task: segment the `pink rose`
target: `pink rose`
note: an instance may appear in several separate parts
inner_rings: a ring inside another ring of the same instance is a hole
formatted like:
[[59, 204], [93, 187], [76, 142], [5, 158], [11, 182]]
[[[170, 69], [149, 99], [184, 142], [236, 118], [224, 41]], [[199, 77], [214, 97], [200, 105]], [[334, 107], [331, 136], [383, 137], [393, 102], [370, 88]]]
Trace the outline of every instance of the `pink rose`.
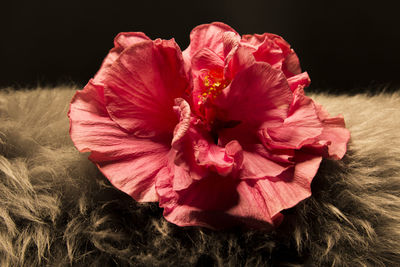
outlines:
[[158, 201], [167, 220], [181, 226], [203, 226], [216, 229], [239, 224], [257, 228], [277, 225], [282, 219], [281, 211], [293, 206], [310, 195], [310, 184], [318, 169], [322, 156], [338, 159], [343, 157], [350, 136], [342, 117], [330, 117], [322, 108], [304, 94], [303, 88], [309, 84], [308, 73], [301, 73], [299, 62], [295, 53], [281, 37], [271, 34], [241, 36], [222, 22], [198, 26], [192, 31], [190, 46], [182, 53], [174, 41], [158, 40], [152, 41], [142, 33], [122, 33], [115, 38], [115, 46], [106, 58], [100, 70], [82, 91], [78, 91], [72, 100], [69, 115], [71, 123], [70, 131], [72, 140], [80, 151], [91, 151], [90, 158], [111, 182], [116, 187], [128, 194], [138, 201]]

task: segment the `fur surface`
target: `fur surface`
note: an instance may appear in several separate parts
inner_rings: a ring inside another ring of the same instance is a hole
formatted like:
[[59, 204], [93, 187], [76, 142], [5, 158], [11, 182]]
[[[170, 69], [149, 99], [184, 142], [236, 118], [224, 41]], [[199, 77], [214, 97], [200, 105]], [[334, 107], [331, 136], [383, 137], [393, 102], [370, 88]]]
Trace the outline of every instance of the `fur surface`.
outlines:
[[162, 210], [155, 204], [138, 204], [128, 196], [114, 189], [87, 158], [76, 151], [69, 138], [67, 112], [69, 103], [75, 88], [56, 88], [56, 90], [41, 90], [0, 92], [0, 266], [240, 266], [399, 266], [400, 259], [400, 93], [350, 96], [315, 95], [314, 99], [325, 106], [332, 115], [342, 113], [352, 134], [352, 138], [347, 154], [342, 161], [324, 160], [312, 184], [313, 195], [292, 209], [284, 211], [285, 219], [281, 226], [273, 232], [264, 233], [235, 229], [217, 232], [199, 228], [181, 228], [167, 223], [162, 216]]

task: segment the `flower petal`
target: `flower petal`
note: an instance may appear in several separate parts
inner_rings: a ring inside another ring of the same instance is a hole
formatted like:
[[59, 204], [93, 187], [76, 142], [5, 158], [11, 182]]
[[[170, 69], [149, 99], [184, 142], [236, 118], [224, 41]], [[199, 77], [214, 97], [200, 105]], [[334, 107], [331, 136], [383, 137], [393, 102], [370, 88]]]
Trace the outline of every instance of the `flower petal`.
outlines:
[[242, 170], [239, 175], [240, 179], [253, 179], [272, 178], [277, 177], [289, 168], [288, 164], [279, 163], [272, 160], [261, 154], [263, 149], [261, 145], [257, 145], [253, 151], [243, 151], [243, 161]]
[[138, 201], [157, 201], [157, 196], [155, 192], [155, 178], [158, 170], [167, 165], [167, 154], [169, 150], [169, 143], [157, 143], [150, 140], [143, 139], [139, 139], [121, 129], [114, 121], [110, 119], [104, 105], [103, 87], [90, 81], [87, 86], [83, 90], [76, 93], [71, 103], [69, 112], [70, 124], [70, 134], [73, 141], [78, 150], [82, 152], [91, 152], [90, 159], [97, 164], [99, 168], [115, 187], [128, 194]]
[[350, 131], [345, 128], [345, 124], [343, 116], [329, 117], [329, 113], [324, 110], [322, 106], [314, 102], [319, 117], [323, 124], [323, 130], [321, 134], [318, 138], [320, 143], [327, 143], [329, 140], [329, 144], [327, 144], [328, 150], [328, 157], [335, 159], [341, 159], [347, 151], [347, 144], [350, 139]]
[[298, 74], [288, 78], [288, 82], [290, 87], [293, 92], [300, 86], [304, 87], [302, 88], [309, 86], [309, 85], [311, 81], [307, 72], [303, 72], [303, 73]]
[[174, 171], [173, 190], [177, 191], [185, 189], [190, 186], [194, 179], [199, 179], [203, 173], [200, 168], [196, 167], [193, 150], [191, 145], [192, 141], [190, 137], [193, 130], [191, 126], [191, 113], [189, 104], [183, 98], [176, 98], [174, 109], [180, 119], [174, 130], [174, 135], [171, 144], [173, 149], [171, 158], [172, 158], [175, 165]]
[[141, 137], [151, 137], [166, 133], [172, 132], [177, 122], [177, 118], [173, 111], [174, 99], [183, 96], [189, 85], [189, 81], [183, 66], [183, 62], [179, 48], [173, 40], [159, 40], [153, 41], [147, 41], [138, 43], [125, 50], [114, 63], [110, 68], [107, 74], [105, 82], [105, 97], [107, 110], [113, 120], [121, 127], [127, 131]]
[[269, 179], [245, 180], [240, 183], [237, 188], [239, 195], [238, 204], [229, 210], [228, 213], [234, 216], [243, 218], [244, 224], [248, 218], [258, 221], [263, 221], [275, 226], [279, 224], [283, 217], [280, 212], [285, 209], [290, 208], [311, 195], [310, 184], [318, 169], [322, 157], [317, 157], [298, 153], [296, 159], [298, 162], [295, 167], [294, 172], [292, 172], [289, 179]]
[[244, 224], [254, 228], [272, 228], [272, 226], [276, 226], [280, 223], [282, 216], [279, 214], [273, 214], [269, 211], [269, 207], [270, 203], [268, 203], [258, 189], [254, 187], [255, 181], [251, 180], [252, 181], [241, 181], [237, 187], [237, 191], [239, 195], [238, 203], [227, 212], [234, 217], [239, 218], [242, 222]]
[[[94, 160], [92, 156], [90, 159], [96, 162], [99, 169], [109, 180], [115, 187], [129, 195], [137, 201], [142, 202], [154, 202], [159, 200], [155, 190], [156, 176], [160, 169], [166, 166], [168, 161], [168, 153], [169, 149], [165, 146], [156, 143], [148, 142], [139, 139], [137, 142], [131, 142], [135, 146], [127, 146], [123, 149], [133, 151], [130, 156], [119, 160], [111, 157], [110, 158], [102, 157], [103, 162], [100, 162], [98, 155]], [[108, 144], [112, 144], [111, 140]], [[119, 153], [118, 149], [115, 153]]]
[[195, 182], [185, 190], [177, 192], [173, 190], [172, 185], [174, 177], [168, 168], [163, 168], [160, 172], [157, 178], [156, 189], [159, 199], [159, 204], [164, 210], [163, 215], [168, 221], [180, 226], [202, 226], [214, 229], [219, 229], [229, 227], [238, 224], [238, 220], [225, 212], [237, 204], [238, 196], [236, 189], [239, 180], [228, 177], [222, 177], [217, 175], [209, 176]]
[[191, 57], [198, 51], [204, 48], [208, 48], [213, 51], [222, 58], [224, 57], [224, 46], [223, 37], [225, 32], [232, 32], [239, 36], [231, 27], [223, 23], [219, 22], [215, 22], [213, 23], [200, 25], [193, 29], [190, 35], [190, 45], [183, 53], [185, 57]]
[[266, 62], [270, 64], [274, 67], [283, 71], [286, 77], [290, 77], [301, 73], [301, 70], [299, 60], [296, 54], [293, 49], [291, 49], [289, 44], [281, 37], [277, 35], [269, 33], [265, 33], [261, 35], [257, 34], [251, 35], [243, 35], [241, 41], [241, 42], [245, 44], [254, 47], [257, 51], [253, 53], [257, 61], [261, 61]]
[[157, 180], [156, 189], [159, 196], [160, 207], [164, 208], [164, 216], [168, 221], [180, 226], [202, 226], [214, 229], [220, 229], [240, 225], [244, 225], [254, 228], [271, 228], [271, 225], [278, 224], [282, 216], [270, 216], [268, 209], [267, 204], [258, 191], [252, 190], [245, 181], [241, 181], [230, 177], [209, 176], [204, 179], [197, 181], [185, 190], [177, 192], [172, 190], [171, 183], [174, 178], [168, 170], [168, 168], [164, 168], [160, 172]]
[[192, 70], [196, 76], [198, 71], [205, 70], [207, 70], [221, 72], [224, 66], [224, 61], [215, 53], [214, 52], [207, 48], [203, 48], [195, 53], [192, 58]]
[[239, 46], [234, 50], [232, 52], [225, 60], [226, 63], [225, 70], [224, 69], [226, 79], [231, 80], [233, 80], [237, 73], [246, 68], [250, 67], [255, 61], [255, 59], [250, 48], [240, 45], [242, 46]]
[[265, 33], [263, 34], [248, 34], [242, 35], [241, 43], [242, 42], [248, 44], [252, 46], [257, 49], [263, 42], [264, 44], [265, 39], [268, 39], [269, 33]]
[[99, 70], [94, 78], [94, 83], [100, 83], [103, 81], [105, 73], [109, 70], [108, 69], [125, 49], [137, 43], [145, 41], [151, 39], [141, 32], [121, 32], [115, 37], [114, 42], [114, 48], [110, 50], [109, 54], [105, 58]]
[[198, 165], [210, 168], [215, 171], [221, 176], [225, 176], [231, 173], [235, 169], [241, 168], [243, 160], [243, 153], [242, 149], [240, 145], [237, 141], [232, 141], [228, 143], [225, 147], [221, 147], [209, 142], [205, 139], [201, 139], [195, 142], [194, 148], [195, 158]]
[[232, 31], [228, 31], [228, 32], [223, 33], [222, 37], [224, 50], [224, 58], [227, 58], [229, 54], [233, 52], [238, 46], [240, 41], [240, 37], [237, 33]]
[[289, 43], [285, 41], [282, 37], [273, 34], [269, 34], [269, 38], [272, 38], [276, 44], [278, 44], [282, 50], [284, 54], [285, 58], [282, 65], [282, 71], [285, 73], [286, 77], [290, 77], [301, 73], [301, 69], [298, 57], [297, 56], [293, 49], [292, 50], [289, 44]]
[[263, 143], [270, 149], [299, 149], [304, 145], [313, 143], [323, 130], [323, 125], [318, 116], [316, 108], [313, 101], [309, 97], [305, 96], [303, 91], [300, 87], [295, 93], [294, 99], [289, 111], [289, 115], [281, 125], [277, 127], [265, 127], [261, 133]]
[[284, 61], [285, 57], [285, 56], [282, 50], [273, 40], [274, 39], [265, 38], [263, 42], [259, 45], [257, 49], [254, 53], [254, 56], [257, 61], [260, 61], [268, 63], [273, 67], [277, 69], [282, 69], [282, 62]]
[[[192, 118], [192, 122], [189, 126], [184, 137], [180, 138], [180, 141], [172, 144], [176, 154], [174, 162], [175, 166], [183, 168], [186, 172], [191, 174], [192, 178], [196, 180], [202, 179], [210, 171], [215, 172], [222, 176], [226, 176], [240, 169], [243, 161], [242, 149], [240, 145], [237, 141], [228, 142], [225, 146], [219, 146], [213, 143], [213, 140], [206, 130], [202, 128], [202, 125], [196, 124], [196, 120]], [[178, 189], [174, 184], [174, 190], [181, 190], [182, 188]]]
[[259, 191], [268, 206], [269, 214], [273, 217], [284, 209], [287, 209], [292, 207], [311, 195], [311, 182], [318, 170], [322, 158], [323, 157], [305, 154], [298, 152], [295, 159], [296, 163], [293, 175], [290, 175], [289, 179], [277, 179], [279, 180], [261, 179], [256, 181], [253, 188]]
[[179, 119], [179, 123], [175, 126], [173, 138], [171, 142], [171, 146], [174, 148], [177, 148], [179, 142], [182, 142], [182, 140], [186, 134], [190, 126], [191, 112], [189, 104], [182, 98], [177, 98], [173, 101], [175, 102], [175, 106], [173, 107], [174, 111], [178, 114]]
[[212, 175], [195, 182], [185, 190], [177, 192], [173, 190], [171, 185], [174, 178], [166, 167], [158, 174], [156, 189], [159, 196], [160, 207], [164, 207], [164, 217], [169, 221], [180, 226], [204, 226], [209, 228], [218, 229], [241, 224], [256, 228], [267, 228], [278, 225], [282, 219], [280, 211], [291, 207], [311, 195], [310, 184], [318, 169], [321, 158], [299, 152], [296, 156], [297, 164], [290, 176], [283, 179], [264, 179], [242, 180], [234, 179], [230, 176], [224, 177]]
[[286, 77], [292, 77], [293, 75], [297, 75], [301, 73], [300, 61], [297, 55], [292, 48], [289, 53], [286, 56], [285, 60], [283, 61], [282, 70], [285, 73]]
[[289, 106], [292, 101], [292, 93], [287, 82], [285, 77], [281, 71], [274, 69], [267, 63], [257, 62], [238, 73], [232, 82], [215, 101], [219, 112], [218, 117], [224, 121], [243, 121], [255, 124], [260, 124], [265, 121], [282, 121], [286, 118]]

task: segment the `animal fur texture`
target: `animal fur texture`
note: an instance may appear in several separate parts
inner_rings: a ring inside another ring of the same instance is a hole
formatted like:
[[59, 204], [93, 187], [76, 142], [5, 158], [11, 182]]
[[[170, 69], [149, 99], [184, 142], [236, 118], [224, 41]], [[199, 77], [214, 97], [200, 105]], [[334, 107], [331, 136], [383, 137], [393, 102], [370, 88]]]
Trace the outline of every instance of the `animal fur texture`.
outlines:
[[76, 88], [59, 88], [53, 90], [43, 89], [24, 91], [0, 91], [0, 266], [248, 266], [399, 266], [400, 262], [400, 93], [389, 94], [342, 96], [316, 94], [312, 97], [324, 106], [332, 115], [343, 114], [352, 136], [347, 155], [340, 161], [324, 160], [312, 184], [312, 196], [291, 209], [284, 211], [285, 219], [280, 227], [272, 232], [247, 231], [243, 229], [216, 231], [194, 227], [181, 228], [166, 222], [156, 203], [140, 204], [111, 186], [107, 180], [87, 158], [88, 154], [80, 154], [74, 147], [69, 137], [67, 113], [69, 102]]

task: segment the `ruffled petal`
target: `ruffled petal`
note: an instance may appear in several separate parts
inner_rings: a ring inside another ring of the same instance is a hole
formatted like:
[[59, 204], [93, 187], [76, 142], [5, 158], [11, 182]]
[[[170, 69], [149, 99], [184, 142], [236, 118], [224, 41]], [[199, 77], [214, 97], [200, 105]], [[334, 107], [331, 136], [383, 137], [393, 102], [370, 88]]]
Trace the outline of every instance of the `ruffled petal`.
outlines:
[[277, 45], [279, 45], [282, 50], [284, 54], [285, 58], [282, 65], [282, 71], [285, 73], [286, 77], [290, 77], [301, 73], [301, 69], [299, 60], [296, 54], [293, 49], [291, 49], [290, 45], [281, 37], [277, 35], [272, 34], [268, 34], [270, 39], [271, 37]]
[[260, 124], [266, 121], [282, 121], [287, 117], [287, 113], [292, 100], [292, 93], [287, 82], [285, 77], [281, 71], [274, 69], [267, 63], [257, 62], [238, 73], [232, 82], [215, 101], [218, 111], [217, 117], [223, 121], [243, 121], [252, 124]]
[[250, 192], [255, 195], [260, 194], [262, 197], [268, 208], [268, 214], [272, 218], [281, 212], [281, 211], [292, 207], [311, 195], [311, 182], [318, 170], [322, 157], [298, 153], [296, 155], [296, 164], [293, 172], [290, 173], [289, 178], [285, 179], [274, 179], [276, 180], [266, 179], [252, 180], [247, 182], [250, 186]]
[[224, 33], [228, 32], [232, 32], [236, 34], [240, 39], [240, 36], [229, 26], [223, 23], [219, 22], [215, 22], [213, 23], [200, 25], [193, 29], [190, 35], [190, 44], [188, 48], [183, 52], [184, 57], [191, 57], [198, 51], [204, 48], [207, 48], [213, 51], [222, 58], [224, 57], [224, 43], [223, 39]]
[[222, 72], [222, 70], [224, 66], [224, 61], [215, 53], [209, 49], [207, 48], [203, 48], [197, 52], [193, 55], [192, 60], [191, 67], [192, 65], [192, 70], [195, 74], [199, 71], [204, 70], [208, 70], [216, 72]]
[[231, 173], [235, 169], [241, 168], [243, 160], [243, 153], [242, 149], [240, 145], [237, 141], [232, 141], [228, 143], [225, 147], [221, 147], [209, 142], [205, 139], [200, 139], [195, 142], [194, 149], [194, 153], [196, 161], [199, 166], [203, 166], [211, 169], [216, 172], [220, 175], [225, 176]]
[[274, 39], [265, 38], [263, 42], [259, 45], [257, 49], [254, 53], [254, 57], [255, 57], [257, 61], [260, 61], [268, 63], [273, 67], [277, 69], [282, 69], [282, 64], [285, 58], [284, 52], [282, 50], [279, 45], [276, 44], [273, 40]]
[[301, 73], [300, 63], [298, 58], [296, 54], [293, 49], [291, 49], [289, 44], [281, 37], [277, 35], [269, 33], [265, 33], [261, 35], [257, 34], [251, 35], [243, 35], [241, 41], [244, 44], [255, 48], [257, 50], [254, 52], [255, 60], [269, 63], [274, 67], [283, 71], [286, 77], [288, 78]]
[[234, 217], [242, 218], [244, 224], [250, 225], [255, 222], [264, 222], [268, 225], [275, 226], [279, 225], [283, 217], [281, 211], [292, 207], [311, 195], [310, 184], [317, 171], [322, 158], [298, 153], [296, 157], [297, 164], [292, 172], [288, 172], [290, 179], [271, 179], [243, 180], [237, 187], [237, 191], [239, 195], [238, 203], [227, 212]]
[[151, 39], [141, 32], [121, 32], [115, 37], [114, 42], [114, 48], [110, 50], [109, 54], [105, 58], [99, 70], [93, 79], [95, 83], [100, 83], [103, 81], [105, 73], [109, 70], [108, 69], [125, 49], [137, 43], [145, 41]]
[[311, 195], [311, 182], [318, 170], [322, 157], [298, 153], [296, 155], [296, 164], [293, 175], [290, 179], [273, 181], [267, 180], [269, 179], [258, 180], [256, 186], [268, 204], [270, 214], [274, 215], [285, 209], [291, 208], [303, 200]]
[[250, 48], [243, 46], [239, 46], [234, 50], [233, 50], [231, 54], [225, 59], [225, 65], [224, 76], [229, 80], [233, 80], [237, 73], [244, 69], [249, 67], [255, 63], [255, 59]]
[[[347, 151], [347, 144], [350, 139], [350, 131], [345, 128], [345, 124], [343, 116], [330, 117], [329, 113], [324, 110], [322, 106], [314, 102], [319, 117], [323, 124], [323, 130], [321, 134], [317, 139], [320, 144], [326, 144], [328, 149], [326, 156], [335, 159], [341, 159]], [[315, 146], [318, 147], [318, 144]]]
[[278, 128], [274, 128], [264, 129], [262, 132], [263, 140], [269, 149], [299, 149], [304, 145], [312, 143], [322, 132], [322, 127], [315, 126], [310, 124], [311, 125], [297, 126], [283, 126]]
[[300, 149], [303, 145], [314, 143], [316, 139], [323, 132], [323, 125], [318, 116], [316, 108], [313, 101], [308, 97], [306, 96], [300, 87], [295, 93], [294, 99], [289, 111], [289, 115], [281, 125], [277, 127], [266, 127], [261, 130], [262, 142], [270, 149]]
[[267, 39], [269, 34], [267, 33], [263, 33], [265, 34], [248, 34], [242, 35], [241, 43], [242, 42], [248, 44], [252, 46], [256, 49]]
[[293, 92], [300, 86], [304, 87], [302, 88], [309, 86], [309, 85], [311, 82], [311, 81], [307, 72], [303, 72], [303, 73], [298, 74], [288, 78], [288, 82], [290, 87]]
[[114, 39], [114, 47], [117, 48], [121, 48], [125, 49], [137, 43], [142, 42], [147, 40], [151, 40], [150, 38], [146, 36], [143, 32], [120, 32]]
[[298, 161], [290, 179], [272, 181], [268, 179], [252, 180], [238, 180], [231, 177], [210, 176], [193, 184], [184, 191], [177, 192], [172, 189], [171, 183], [174, 178], [166, 167], [158, 175], [156, 187], [159, 198], [160, 206], [164, 208], [164, 217], [169, 221], [180, 226], [204, 226], [209, 228], [218, 229], [241, 224], [256, 228], [268, 228], [278, 225], [282, 219], [280, 211], [292, 207], [311, 195], [310, 184], [318, 169], [321, 159], [322, 158], [299, 153], [296, 156]]
[[286, 76], [287, 77], [292, 77], [292, 76], [300, 74], [302, 71], [300, 66], [300, 62], [298, 57], [296, 53], [295, 53], [293, 49], [292, 48], [288, 54], [287, 54], [285, 59], [283, 62], [282, 66], [282, 70]]
[[78, 150], [82, 152], [91, 152], [90, 159], [97, 164], [99, 168], [115, 187], [128, 194], [138, 201], [157, 201], [158, 198], [155, 192], [155, 178], [158, 171], [163, 167], [167, 165], [167, 154], [169, 150], [169, 143], [159, 143], [144, 139], [139, 139], [124, 131], [109, 117], [104, 105], [105, 103], [103, 93], [104, 89], [101, 85], [96, 85], [91, 81], [83, 90], [76, 93], [71, 103], [69, 112], [70, 124], [70, 134], [73, 141]]
[[257, 185], [253, 179], [249, 181], [241, 181], [237, 187], [237, 191], [239, 195], [238, 202], [235, 206], [230, 209], [227, 213], [231, 215], [235, 218], [239, 218], [243, 224], [253, 228], [264, 228], [268, 229], [279, 225], [283, 217], [280, 213], [272, 214], [270, 211], [269, 205], [271, 205], [263, 196], [255, 185]]
[[171, 142], [171, 146], [176, 149], [179, 145], [178, 145], [184, 138], [189, 129], [190, 125], [191, 114], [190, 105], [182, 98], [177, 98], [174, 100], [175, 104], [173, 108], [177, 115], [178, 115], [179, 121], [179, 122], [175, 127], [172, 141]]
[[224, 58], [228, 58], [231, 53], [239, 46], [240, 38], [240, 37], [237, 33], [232, 31], [227, 31], [229, 32], [225, 32], [222, 36], [223, 45], [224, 49]]
[[270, 177], [276, 177], [289, 168], [292, 163], [289, 159], [293, 154], [289, 151], [282, 151], [284, 150], [277, 151], [277, 155], [267, 150], [261, 143], [257, 134], [257, 130], [245, 124], [241, 124], [233, 128], [224, 129], [219, 132], [219, 144], [220, 146], [236, 140], [241, 145], [242, 149], [243, 160], [241, 166], [241, 170], [238, 174], [239, 179], [256, 179]]
[[[90, 159], [95, 162], [100, 170], [115, 187], [129, 195], [138, 202], [155, 202], [159, 200], [155, 190], [156, 176], [160, 169], [166, 166], [168, 162], [168, 153], [169, 149], [165, 146], [155, 143], [138, 139], [137, 142], [133, 141], [134, 146], [126, 146], [125, 150], [131, 150], [131, 156], [118, 160], [112, 157], [108, 158], [102, 156], [100, 159], [97, 154], [95, 158], [91, 156]], [[111, 140], [109, 144], [113, 143]]]
[[272, 225], [278, 225], [282, 218], [279, 214], [274, 216], [270, 216], [267, 204], [260, 193], [248, 186], [247, 182], [232, 178], [231, 176], [224, 177], [212, 175], [194, 183], [185, 190], [177, 192], [173, 190], [171, 185], [174, 178], [168, 168], [164, 168], [160, 172], [157, 179], [156, 189], [159, 196], [159, 201], [160, 207], [164, 208], [164, 216], [168, 221], [180, 226], [201, 226], [213, 229], [220, 229], [240, 225], [245, 225], [252, 228], [265, 228], [270, 229]]
[[189, 104], [185, 100], [181, 98], [175, 99], [175, 104], [174, 109], [178, 116], [179, 122], [176, 126], [174, 130], [174, 135], [172, 140], [171, 145], [173, 149], [171, 157], [175, 165], [174, 171], [173, 190], [177, 191], [182, 190], [188, 187], [192, 183], [194, 178], [195, 179], [202, 175], [195, 172], [201, 169], [195, 167], [193, 152], [191, 146], [190, 137], [192, 129], [191, 128], [191, 112]]
[[240, 179], [255, 179], [272, 178], [276, 177], [280, 175], [288, 169], [291, 165], [278, 162], [272, 160], [265, 155], [263, 155], [264, 148], [260, 145], [254, 145], [254, 148], [251, 150], [243, 151], [243, 162], [242, 169], [239, 175]]
[[190, 186], [193, 181], [201, 179], [207, 175], [209, 171], [206, 166], [202, 166], [198, 164], [196, 157], [196, 150], [199, 143], [203, 142], [207, 142], [204, 137], [202, 132], [196, 125], [197, 119], [191, 117], [190, 123], [183, 136], [179, 138], [178, 142], [173, 142], [173, 146], [174, 154], [171, 163], [175, 168], [171, 168], [175, 178], [172, 183], [172, 187], [174, 191], [177, 191], [185, 189]]
[[159, 197], [159, 204], [164, 210], [163, 215], [168, 221], [180, 226], [201, 226], [213, 229], [219, 229], [229, 227], [238, 224], [238, 219], [228, 214], [226, 211], [238, 204], [238, 195], [236, 188], [239, 180], [229, 177], [223, 177], [216, 175], [211, 175], [195, 182], [189, 187], [182, 191], [174, 191], [172, 185], [174, 177], [169, 169], [165, 168], [160, 171], [157, 179], [156, 190]]
[[113, 120], [122, 128], [129, 132], [134, 134], [139, 137], [153, 137], [158, 135], [172, 132], [177, 122], [177, 118], [173, 111], [174, 99], [183, 96], [189, 85], [189, 80], [184, 70], [182, 57], [179, 48], [173, 40], [159, 40], [153, 41], [149, 41], [141, 42], [134, 45], [124, 51], [109, 69], [105, 81], [105, 97], [107, 110]]
[[[183, 168], [188, 174], [189, 172], [195, 181], [201, 179], [210, 171], [215, 172], [222, 176], [226, 176], [240, 169], [243, 161], [243, 153], [240, 144], [235, 140], [228, 142], [225, 146], [221, 146], [214, 144], [213, 140], [206, 130], [201, 128], [201, 125], [196, 125], [196, 121], [195, 118], [185, 131], [186, 133], [184, 137], [180, 138], [180, 141], [172, 144], [176, 154], [174, 162], [176, 166]], [[174, 185], [174, 190], [179, 190], [175, 187]]]

